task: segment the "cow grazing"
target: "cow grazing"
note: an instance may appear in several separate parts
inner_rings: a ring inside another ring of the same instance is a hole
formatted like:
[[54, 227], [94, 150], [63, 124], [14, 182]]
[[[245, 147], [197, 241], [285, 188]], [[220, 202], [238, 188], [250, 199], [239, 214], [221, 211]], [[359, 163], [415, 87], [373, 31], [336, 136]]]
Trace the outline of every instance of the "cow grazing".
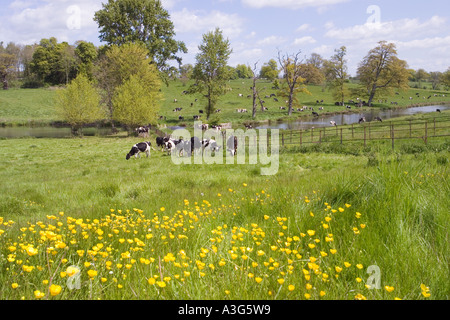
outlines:
[[206, 152], [219, 152], [221, 146], [219, 146], [215, 140], [211, 139], [204, 139], [201, 141], [202, 145], [202, 149], [204, 153], [206, 149]]
[[312, 112], [312, 115], [315, 117], [319, 117], [319, 114], [316, 112]]
[[235, 156], [237, 152], [237, 150], [238, 142], [237, 137], [232, 135], [227, 140], [227, 151], [229, 151], [232, 156]]
[[148, 158], [150, 156], [151, 142], [140, 142], [142, 143], [138, 143], [133, 146], [130, 151], [126, 156], [126, 160], [128, 160], [133, 156], [135, 156], [135, 158], [140, 158], [140, 154], [141, 152], [145, 152]]
[[439, 109], [437, 109], [436, 112], [441, 113], [441, 110]]
[[200, 150], [202, 146], [202, 144], [199, 138], [195, 136], [193, 137], [191, 137], [191, 139], [186, 146], [189, 150], [190, 148], [190, 155], [192, 155], [196, 150]]
[[363, 117], [359, 119], [359, 124], [366, 122], [366, 121], [365, 117]]
[[373, 120], [377, 121], [382, 122], [382, 119], [379, 117], [375, 117], [375, 119]]
[[157, 137], [156, 139], [156, 143], [157, 147], [160, 147], [162, 152], [162, 149], [165, 148], [165, 143], [169, 141], [171, 139], [168, 137]]
[[337, 126], [336, 122], [334, 121], [330, 121], [330, 124], [333, 126]]
[[168, 152], [168, 154], [172, 154], [172, 152], [177, 151], [177, 156], [181, 156], [183, 153], [185, 146], [185, 141], [181, 139], [169, 139], [169, 141], [165, 142], [165, 147]]

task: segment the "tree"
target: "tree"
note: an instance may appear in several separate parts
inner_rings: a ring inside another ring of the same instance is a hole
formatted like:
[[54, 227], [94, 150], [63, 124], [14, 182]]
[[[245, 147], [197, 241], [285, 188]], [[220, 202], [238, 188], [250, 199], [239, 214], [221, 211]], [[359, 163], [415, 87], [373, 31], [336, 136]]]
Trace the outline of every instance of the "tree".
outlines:
[[277, 61], [273, 59], [271, 59], [261, 67], [260, 74], [260, 78], [265, 78], [271, 81], [272, 81], [278, 78], [280, 72], [277, 65]]
[[314, 65], [309, 63], [305, 63], [300, 65], [300, 69], [301, 77], [305, 79], [305, 84], [310, 84], [319, 85], [323, 83], [325, 79], [324, 75], [323, 74], [320, 69], [319, 69]]
[[132, 129], [145, 124], [156, 123], [159, 109], [159, 102], [161, 97], [157, 89], [149, 91], [149, 89], [139, 76], [133, 75], [115, 91], [115, 94], [113, 100], [114, 109], [113, 114], [113, 119], [125, 125], [130, 133]]
[[78, 72], [81, 73], [86, 74], [88, 78], [92, 80], [93, 78], [94, 61], [97, 59], [98, 55], [97, 49], [93, 43], [84, 41], [78, 41], [75, 50], [75, 54], [78, 60]]
[[380, 41], [377, 47], [369, 51], [363, 60], [359, 65], [357, 72], [359, 78], [362, 86], [365, 88], [368, 96], [368, 104], [370, 107], [376, 94], [389, 93], [395, 88], [400, 89], [408, 89], [408, 79], [409, 75], [406, 61], [398, 59], [395, 44], [384, 41]]
[[253, 77], [253, 72], [250, 66], [249, 66], [242, 64], [238, 64], [235, 69], [237, 74], [237, 77], [243, 79], [249, 79]]
[[435, 90], [437, 90], [438, 89], [441, 82], [442, 73], [438, 71], [436, 72], [430, 72], [430, 80], [432, 85], [432, 89]]
[[113, 97], [117, 88], [121, 86], [133, 75], [137, 76], [150, 95], [155, 91], [159, 92], [161, 83], [158, 77], [158, 71], [155, 65], [150, 62], [153, 61], [149, 58], [148, 51], [144, 45], [129, 43], [119, 47], [116, 45], [111, 46], [101, 58], [95, 68], [95, 76], [102, 91], [103, 95], [103, 101], [106, 105], [109, 111], [109, 119], [113, 120], [114, 110]]
[[9, 82], [8, 82], [10, 77], [15, 71], [16, 66], [18, 59], [18, 55], [16, 55], [12, 51], [7, 49], [12, 47], [9, 44], [5, 49], [3, 46], [3, 42], [0, 42], [0, 80], [3, 84], [3, 88], [4, 90], [8, 90], [9, 86]]
[[298, 93], [306, 93], [311, 94], [304, 85], [305, 79], [301, 77], [301, 69], [302, 61], [299, 57], [301, 53], [301, 50], [295, 54], [290, 55], [288, 54], [282, 55], [279, 51], [278, 56], [278, 60], [284, 75], [283, 74], [284, 80], [280, 91], [280, 95], [287, 98], [288, 104], [288, 112], [289, 116], [291, 115], [293, 110], [294, 106], [298, 105]]
[[42, 39], [34, 51], [32, 60], [30, 63], [30, 69], [38, 78], [42, 82], [54, 85], [62, 84], [66, 84], [76, 76], [76, 64], [74, 48], [66, 42], [58, 43], [56, 38], [53, 37], [49, 39]]
[[450, 87], [450, 66], [443, 74], [442, 72], [441, 78], [441, 82], [445, 87], [445, 88], [449, 89]]
[[232, 52], [230, 45], [229, 40], [224, 38], [222, 31], [217, 27], [214, 32], [209, 32], [203, 35], [203, 41], [199, 47], [199, 52], [196, 56], [196, 64], [193, 71], [193, 79], [195, 80], [195, 84], [191, 86], [189, 91], [192, 93], [198, 92], [202, 94], [207, 100], [206, 114], [208, 119], [213, 112], [220, 96], [226, 93], [227, 81], [229, 78], [229, 69], [227, 65], [229, 57]]
[[325, 73], [328, 85], [331, 90], [332, 90], [334, 99], [344, 105], [346, 95], [348, 94], [348, 90], [346, 87], [346, 82], [348, 79], [347, 66], [347, 62], [345, 58], [346, 52], [346, 48], [347, 47], [343, 46], [339, 49], [335, 49], [335, 55], [333, 55], [329, 61], [325, 61], [324, 64]]
[[82, 134], [82, 127], [87, 124], [95, 122], [104, 119], [105, 113], [100, 104], [100, 98], [98, 93], [89, 80], [85, 75], [81, 74], [68, 85], [66, 89], [62, 89], [57, 92], [55, 100], [56, 108], [63, 119], [71, 126], [73, 134]]
[[318, 69], [321, 70], [323, 66], [325, 61], [320, 54], [314, 53], [313, 52], [310, 56], [310, 58], [306, 60], [306, 63], [312, 65]]
[[100, 40], [110, 45], [114, 44], [120, 46], [129, 42], [145, 44], [149, 52], [150, 57], [160, 71], [166, 73], [170, 68], [167, 62], [171, 60], [176, 60], [180, 65], [182, 58], [176, 55], [179, 52], [186, 53], [187, 49], [184, 43], [174, 39], [175, 34], [174, 30], [174, 26], [167, 11], [163, 8], [160, 0], [109, 0], [107, 4], [103, 4], [103, 8], [95, 13], [94, 20], [97, 22], [100, 29]]
[[421, 82], [425, 80], [425, 81], [429, 78], [430, 74], [425, 71], [425, 70], [421, 68], [422, 69], [418, 69], [415, 74], [415, 79], [418, 83], [420, 89], [422, 87]]

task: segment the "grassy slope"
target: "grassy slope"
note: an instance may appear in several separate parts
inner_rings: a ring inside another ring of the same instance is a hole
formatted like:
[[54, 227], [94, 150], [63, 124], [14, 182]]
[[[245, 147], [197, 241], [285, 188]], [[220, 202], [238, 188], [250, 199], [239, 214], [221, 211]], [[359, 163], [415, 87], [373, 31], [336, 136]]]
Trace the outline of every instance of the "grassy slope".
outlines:
[[[55, 90], [49, 89], [13, 89], [6, 91], [0, 91], [0, 122], [26, 124], [30, 121], [47, 123], [53, 121], [60, 121], [55, 112], [53, 101]], [[200, 95], [183, 95], [182, 92], [188, 88], [179, 81], [171, 82], [169, 87], [163, 87], [164, 99], [161, 104], [160, 115], [166, 116], [165, 124], [172, 125], [191, 125], [193, 121], [193, 115], [199, 115], [198, 110], [204, 109], [205, 101]], [[252, 101], [247, 97], [251, 92], [251, 81], [239, 79], [230, 82], [231, 91], [220, 99], [217, 108], [222, 110], [222, 113], [213, 115], [210, 121], [240, 123], [252, 121], [251, 115]], [[450, 97], [446, 92], [418, 89], [411, 89], [406, 92], [401, 92], [399, 96], [386, 97], [388, 103], [375, 103], [374, 107], [392, 107], [391, 102], [396, 101], [399, 106], [446, 101], [450, 101]], [[308, 86], [311, 95], [302, 94], [299, 98], [300, 103], [314, 108], [320, 113], [348, 112], [344, 107], [336, 107], [329, 91], [324, 89], [320, 86]], [[283, 99], [279, 98], [279, 102], [275, 102], [272, 98], [263, 98], [278, 91], [271, 89], [273, 83], [267, 82], [259, 82], [258, 87], [267, 89], [261, 91], [261, 95], [270, 111], [257, 113], [257, 121], [274, 120], [286, 118], [286, 111], [279, 110], [279, 106], [284, 106]], [[249, 112], [245, 114], [235, 112], [239, 108], [246, 108]], [[178, 113], [172, 112], [176, 106], [184, 109]], [[296, 112], [293, 117], [298, 117], [309, 113]], [[317, 100], [324, 100], [323, 104], [316, 105]], [[324, 106], [323, 112], [317, 110], [319, 106]], [[184, 117], [184, 121], [177, 120], [180, 115]], [[440, 97], [434, 97], [434, 93], [439, 93]], [[430, 100], [422, 98], [432, 95]], [[416, 97], [416, 93], [420, 93], [419, 98]], [[239, 92], [244, 97], [238, 97]], [[446, 93], [446, 97], [441, 96]], [[413, 96], [413, 100], [408, 99]], [[194, 103], [193, 108], [190, 103]], [[178, 102], [174, 103], [175, 98]]]

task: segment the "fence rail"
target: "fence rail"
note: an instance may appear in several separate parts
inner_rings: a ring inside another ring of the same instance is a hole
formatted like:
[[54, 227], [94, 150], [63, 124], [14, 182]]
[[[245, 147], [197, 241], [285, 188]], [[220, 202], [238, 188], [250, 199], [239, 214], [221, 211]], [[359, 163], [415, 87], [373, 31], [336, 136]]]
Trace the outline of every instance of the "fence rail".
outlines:
[[440, 117], [427, 120], [406, 120], [399, 122], [370, 122], [359, 124], [348, 125], [343, 127], [339, 126], [296, 130], [284, 130], [280, 132], [280, 143], [282, 147], [297, 146], [302, 146], [310, 144], [335, 143], [337, 142], [341, 144], [350, 142], [363, 143], [365, 147], [369, 141], [375, 141], [390, 140], [392, 143], [392, 148], [395, 148], [395, 140], [419, 139], [423, 140], [426, 145], [429, 139], [434, 138], [450, 136], [450, 117]]

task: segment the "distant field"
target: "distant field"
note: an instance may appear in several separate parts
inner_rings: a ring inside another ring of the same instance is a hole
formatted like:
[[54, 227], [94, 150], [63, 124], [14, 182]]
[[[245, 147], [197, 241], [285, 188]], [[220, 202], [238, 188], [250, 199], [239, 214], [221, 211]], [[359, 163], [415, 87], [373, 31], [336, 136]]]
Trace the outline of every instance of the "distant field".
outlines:
[[[56, 114], [53, 102], [55, 89], [12, 89], [5, 91], [0, 91], [0, 123], [26, 125], [30, 123], [49, 123], [53, 121], [62, 121]], [[164, 99], [161, 103], [160, 115], [165, 116], [166, 120], [160, 123], [170, 125], [192, 125], [194, 115], [200, 115], [199, 110], [205, 110], [206, 101], [199, 94], [193, 95], [185, 95], [181, 92], [188, 89], [188, 85], [183, 85], [182, 81], [172, 81], [169, 87], [163, 86]], [[229, 82], [231, 90], [218, 101], [217, 109], [221, 109], [221, 113], [216, 113], [212, 115], [209, 122], [223, 123], [228, 122], [239, 123], [252, 122], [251, 112], [252, 108], [252, 99], [247, 97], [251, 92], [251, 81], [239, 79]], [[428, 104], [450, 101], [450, 96], [449, 92], [418, 89], [411, 89], [396, 95], [383, 98], [383, 102], [374, 101], [374, 108], [382, 108], [403, 107], [413, 105]], [[347, 112], [348, 110], [344, 107], [335, 106], [330, 92], [321, 86], [307, 86], [312, 95], [302, 94], [298, 98], [302, 106], [314, 107], [318, 113], [328, 113]], [[261, 113], [259, 102], [256, 121], [287, 119], [287, 111], [279, 108], [286, 105], [282, 98], [276, 97], [278, 102], [266, 97], [279, 92], [272, 89], [272, 82], [261, 82], [257, 84], [261, 91], [261, 98], [265, 101], [265, 105], [269, 110]], [[299, 112], [295, 111], [291, 119], [311, 114], [309, 112]], [[236, 113], [237, 108], [247, 109], [249, 113]], [[176, 108], [182, 108], [181, 112], [172, 112]], [[179, 116], [184, 116], [184, 120], [179, 121]], [[317, 104], [317, 100], [325, 102]], [[390, 104], [397, 101], [397, 105]], [[325, 108], [319, 111], [318, 107]], [[205, 116], [200, 120], [205, 121]], [[244, 97], [239, 97], [240, 93]]]

